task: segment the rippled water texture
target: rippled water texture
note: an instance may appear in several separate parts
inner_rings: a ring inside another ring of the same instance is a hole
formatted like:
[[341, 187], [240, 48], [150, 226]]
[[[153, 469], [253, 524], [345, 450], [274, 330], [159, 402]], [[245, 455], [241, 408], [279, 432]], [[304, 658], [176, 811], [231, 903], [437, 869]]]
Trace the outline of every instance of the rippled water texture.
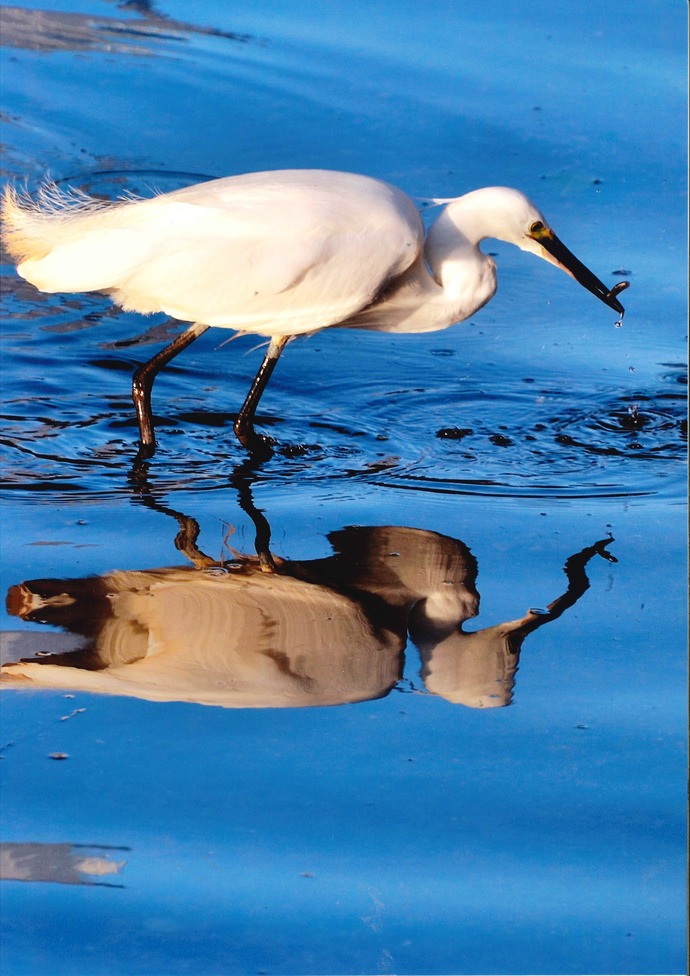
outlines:
[[210, 178], [263, 169], [322, 166], [387, 179], [417, 199], [427, 224], [437, 215], [427, 203], [485, 185], [517, 186], [535, 200], [564, 242], [609, 288], [626, 279], [624, 321], [558, 270], [502, 243], [484, 242], [498, 265], [498, 295], [470, 320], [443, 332], [408, 336], [332, 330], [290, 342], [261, 401], [256, 426], [273, 440], [263, 455], [248, 459], [231, 429], [263, 354], [262, 339], [210, 329], [161, 373], [152, 392], [158, 449], [142, 460], [130, 392], [132, 372], [184, 328], [172, 319], [122, 312], [101, 295], [44, 295], [2, 263], [3, 677], [2, 785], [3, 973], [9, 976], [211, 973], [680, 973], [685, 960], [686, 500], [686, 8], [677, 2], [483, 3], [217, 3], [58, 0], [2, 6], [3, 178], [34, 191], [45, 176], [105, 199], [165, 192]]
[[[272, 478], [306, 477], [319, 482], [357, 475], [376, 478], [385, 469], [387, 482], [414, 488], [512, 496], [631, 494], [657, 493], [681, 476], [687, 433], [685, 406], [687, 368], [680, 362], [647, 363], [639, 380], [636, 366], [624, 368], [620, 347], [624, 341], [609, 330], [610, 349], [601, 351], [614, 363], [587, 369], [580, 344], [567, 339], [569, 316], [561, 309], [534, 357], [480, 317], [450, 333], [398, 337], [329, 332], [293, 342], [263, 404], [259, 419], [277, 442], [278, 463], [271, 468]], [[44, 296], [18, 279], [9, 279], [8, 296], [13, 322], [32, 321], [32, 333], [16, 332], [8, 352], [28, 361], [7, 383], [7, 473], [13, 487], [91, 493], [108, 490], [101, 476], [135, 451], [137, 434], [130, 395], [132, 369], [180, 329], [161, 315], [141, 333], [142, 318], [119, 312], [98, 296]], [[171, 366], [157, 384], [154, 401], [164, 470], [176, 486], [199, 490], [223, 485], [242, 454], [232, 436], [232, 424], [258, 363], [262, 339], [242, 336], [229, 347], [227, 333], [215, 330]], [[198, 174], [112, 173], [68, 182], [102, 198], [173, 189], [204, 178]], [[38, 357], [47, 367], [38, 383], [32, 375]], [[586, 317], [613, 318], [590, 306]], [[519, 309], [506, 316], [519, 329]], [[565, 285], [557, 279], [549, 284], [556, 292]], [[84, 397], [91, 411], [83, 417]], [[595, 323], [604, 335], [605, 322]]]

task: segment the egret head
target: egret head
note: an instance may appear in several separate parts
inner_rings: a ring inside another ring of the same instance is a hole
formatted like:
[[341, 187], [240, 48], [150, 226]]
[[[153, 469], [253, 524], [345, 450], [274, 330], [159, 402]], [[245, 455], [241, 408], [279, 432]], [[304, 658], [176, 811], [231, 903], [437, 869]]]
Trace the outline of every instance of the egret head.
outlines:
[[538, 208], [520, 191], [506, 187], [487, 187], [469, 193], [453, 202], [450, 209], [457, 208], [458, 225], [468, 239], [477, 242], [485, 237], [491, 237], [511, 243], [561, 268], [603, 302], [621, 315], [625, 312], [616, 295], [629, 285], [622, 281], [610, 290], [559, 240]]

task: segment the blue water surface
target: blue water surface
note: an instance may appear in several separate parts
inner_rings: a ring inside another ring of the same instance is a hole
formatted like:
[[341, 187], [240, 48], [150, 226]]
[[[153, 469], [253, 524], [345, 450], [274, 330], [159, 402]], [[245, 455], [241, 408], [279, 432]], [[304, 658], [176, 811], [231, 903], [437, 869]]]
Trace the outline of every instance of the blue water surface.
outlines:
[[[275, 168], [320, 167], [365, 173], [394, 183], [421, 202], [492, 184], [516, 186], [532, 197], [570, 248], [607, 283], [630, 280], [624, 321], [557, 270], [497, 241], [486, 243], [499, 265], [499, 293], [476, 317], [445, 332], [408, 336], [329, 331], [289, 344], [260, 406], [257, 426], [276, 440], [272, 454], [252, 467], [232, 434], [232, 423], [262, 356], [255, 337], [209, 330], [158, 378], [153, 396], [159, 450], [139, 464], [130, 372], [177, 333], [176, 322], [119, 311], [102, 295], [43, 295], [21, 279], [3, 254], [3, 590], [11, 594], [2, 620], [4, 660], [73, 651], [95, 637], [96, 606], [111, 599], [107, 627], [127, 619], [126, 594], [156, 594], [162, 568], [190, 566], [174, 541], [183, 525], [199, 527], [198, 545], [218, 573], [255, 555], [257, 510], [270, 524], [272, 553], [288, 562], [299, 595], [334, 601], [361, 638], [342, 641], [343, 674], [355, 658], [394, 675], [338, 704], [268, 708], [261, 685], [244, 707], [206, 703], [194, 684], [202, 663], [158, 698], [110, 685], [107, 667], [62, 668], [63, 684], [42, 689], [8, 679], [2, 693], [2, 970], [5, 976], [354, 973], [681, 974], [685, 963], [686, 709], [686, 6], [677, 0], [549, 2], [277, 2], [21, 0], [2, 10], [3, 178], [34, 190], [45, 176], [102, 196], [170, 190], [208, 178]], [[441, 631], [429, 637], [390, 580], [405, 577], [407, 586], [452, 621], [443, 637], [461, 633], [457, 601], [482, 599], [462, 633], [481, 632], [561, 601], [506, 661], [492, 696], [463, 703], [440, 677]], [[246, 638], [239, 609], [224, 631], [249, 661], [271, 636]], [[339, 646], [313, 638], [302, 647], [303, 668], [331, 666]], [[191, 660], [210, 645], [204, 617], [198, 631], [179, 633]], [[51, 589], [62, 608], [31, 614], [26, 593]], [[294, 611], [289, 627], [305, 626], [306, 613]]]

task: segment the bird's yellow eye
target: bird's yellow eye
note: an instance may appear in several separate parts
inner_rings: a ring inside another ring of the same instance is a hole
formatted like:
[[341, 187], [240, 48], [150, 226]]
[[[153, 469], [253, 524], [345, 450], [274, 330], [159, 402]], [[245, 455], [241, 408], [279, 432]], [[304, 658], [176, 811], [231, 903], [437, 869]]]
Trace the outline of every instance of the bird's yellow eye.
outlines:
[[535, 221], [530, 227], [530, 235], [538, 235], [542, 233], [546, 229], [544, 223], [540, 221]]

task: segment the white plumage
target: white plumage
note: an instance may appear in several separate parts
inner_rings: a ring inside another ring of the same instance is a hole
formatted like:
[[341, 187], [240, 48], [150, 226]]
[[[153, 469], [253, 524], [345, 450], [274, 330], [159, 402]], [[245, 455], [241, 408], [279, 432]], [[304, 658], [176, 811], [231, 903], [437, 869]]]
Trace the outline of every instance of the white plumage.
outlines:
[[382, 285], [405, 271], [419, 254], [424, 238], [421, 220], [411, 200], [387, 184], [349, 174], [291, 171], [233, 177], [204, 183], [147, 200], [123, 200], [107, 206], [53, 188], [41, 210], [17, 197], [7, 197], [7, 240], [10, 251], [21, 256], [18, 273], [44, 292], [85, 292], [105, 289], [125, 309], [146, 313], [162, 311], [178, 319], [269, 335], [294, 335], [338, 323], [374, 300]]
[[109, 204], [48, 184], [34, 201], [7, 188], [3, 206], [5, 242], [20, 275], [44, 292], [106, 291], [122, 308], [143, 313], [161, 312], [194, 325], [137, 373], [134, 390], [143, 444], [154, 446], [149, 394], [156, 372], [206, 328], [214, 326], [273, 337], [267, 357], [237, 420], [236, 431], [244, 444], [254, 438], [252, 422], [258, 400], [287, 338], [332, 326], [353, 327], [395, 332], [421, 332], [442, 329], [471, 315], [492, 297], [496, 288], [495, 262], [478, 247], [486, 236], [508, 241], [561, 267], [622, 315], [623, 310], [615, 295], [625, 283], [610, 291], [557, 240], [539, 211], [520, 191], [499, 187], [480, 189], [450, 201], [424, 238], [423, 223], [411, 198], [391, 185], [361, 175], [315, 170], [287, 170], [243, 175], [210, 181], [149, 199], [126, 198]]

